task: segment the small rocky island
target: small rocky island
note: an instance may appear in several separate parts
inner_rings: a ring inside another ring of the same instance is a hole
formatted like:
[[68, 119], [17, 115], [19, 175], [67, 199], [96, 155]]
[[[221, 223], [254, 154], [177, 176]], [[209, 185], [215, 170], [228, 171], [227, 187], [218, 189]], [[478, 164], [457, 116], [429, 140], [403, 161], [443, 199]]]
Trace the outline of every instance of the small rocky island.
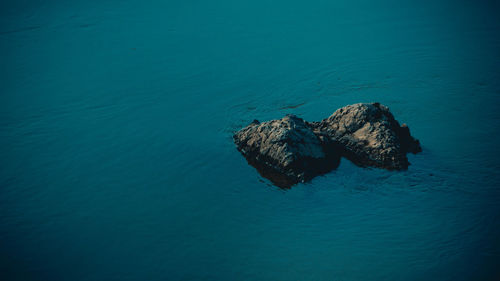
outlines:
[[255, 120], [246, 127], [235, 133], [233, 137], [238, 150], [244, 155], [248, 162], [258, 170], [262, 176], [267, 178], [276, 185], [282, 187], [289, 187], [294, 184], [307, 181], [318, 175], [326, 173], [334, 169], [339, 165], [341, 157], [345, 157], [357, 165], [365, 167], [370, 166], [394, 170], [402, 170], [407, 169], [409, 164], [406, 153], [419, 153], [421, 149], [419, 141], [411, 136], [409, 128], [406, 124], [400, 125], [386, 106], [376, 103], [359, 103], [340, 108], [329, 117], [319, 122], [308, 122], [294, 115], [288, 115], [278, 120], [273, 120], [261, 123]]

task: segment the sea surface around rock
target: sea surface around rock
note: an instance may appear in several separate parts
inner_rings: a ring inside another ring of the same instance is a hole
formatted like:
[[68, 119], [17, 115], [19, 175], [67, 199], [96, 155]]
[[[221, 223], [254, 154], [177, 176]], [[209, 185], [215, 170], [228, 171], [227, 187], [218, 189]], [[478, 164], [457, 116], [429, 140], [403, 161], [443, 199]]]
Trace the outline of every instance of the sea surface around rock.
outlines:
[[421, 151], [420, 142], [412, 137], [406, 124], [400, 125], [386, 106], [376, 103], [359, 103], [340, 108], [329, 117], [319, 122], [308, 122], [294, 115], [288, 115], [281, 119], [268, 121], [261, 123], [255, 120], [246, 127], [235, 133], [233, 138], [238, 150], [243, 154], [250, 164], [256, 168], [263, 177], [267, 178], [276, 185], [282, 187], [288, 187], [296, 183], [307, 181], [318, 175], [326, 173], [338, 167], [341, 155], [360, 166], [370, 166], [394, 170], [406, 170], [409, 164], [406, 156], [408, 152], [417, 153]]

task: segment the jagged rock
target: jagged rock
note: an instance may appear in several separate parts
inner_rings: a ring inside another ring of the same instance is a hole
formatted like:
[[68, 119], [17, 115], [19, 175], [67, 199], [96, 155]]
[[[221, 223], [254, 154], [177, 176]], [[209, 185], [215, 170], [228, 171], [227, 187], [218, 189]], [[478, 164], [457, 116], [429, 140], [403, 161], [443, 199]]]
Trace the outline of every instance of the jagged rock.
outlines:
[[287, 116], [281, 119], [260, 123], [256, 120], [246, 127], [237, 132], [233, 137], [238, 149], [259, 172], [278, 186], [287, 187], [298, 182], [304, 182], [317, 175], [325, 173], [337, 167], [341, 156], [345, 157], [360, 166], [371, 166], [394, 170], [406, 170], [409, 164], [406, 153], [419, 153], [421, 149], [419, 141], [411, 136], [409, 128], [406, 124], [400, 125], [386, 106], [376, 103], [359, 103], [340, 108], [329, 117], [319, 122], [307, 122], [302, 119], [292, 115]]
[[333, 169], [338, 165], [340, 158], [339, 149], [332, 143], [329, 140], [323, 141], [314, 133], [304, 120], [293, 115], [289, 115], [281, 119], [260, 123], [256, 120], [246, 127], [237, 132], [233, 137], [238, 149], [246, 158], [251, 165], [257, 168], [261, 175], [269, 179], [275, 184], [282, 187], [288, 187], [298, 182], [303, 182], [309, 180], [317, 175], [325, 173]]
[[343, 156], [357, 164], [363, 166], [372, 166], [395, 170], [406, 169], [409, 164], [406, 154], [409, 152], [416, 153], [421, 151], [420, 142], [414, 138], [410, 134], [409, 128], [404, 123], [401, 127], [387, 107], [378, 103], [358, 103], [341, 108], [336, 111], [329, 117], [320, 122], [312, 122], [307, 124], [313, 128], [316, 134], [329, 139], [333, 142], [338, 142], [343, 148]]

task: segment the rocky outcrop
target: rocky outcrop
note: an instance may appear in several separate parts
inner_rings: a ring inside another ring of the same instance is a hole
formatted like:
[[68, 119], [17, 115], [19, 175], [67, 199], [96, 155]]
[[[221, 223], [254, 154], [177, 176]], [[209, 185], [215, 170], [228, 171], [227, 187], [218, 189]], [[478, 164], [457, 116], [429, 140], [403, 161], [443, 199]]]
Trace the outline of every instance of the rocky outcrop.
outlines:
[[238, 149], [259, 172], [278, 186], [287, 187], [295, 183], [307, 181], [317, 175], [325, 173], [337, 167], [341, 155], [360, 166], [371, 166], [394, 170], [407, 169], [409, 163], [406, 156], [407, 152], [416, 153], [421, 151], [420, 142], [412, 137], [406, 124], [400, 125], [386, 106], [376, 103], [360, 103], [340, 108], [329, 117], [319, 122], [307, 122], [300, 118], [293, 115], [289, 115], [281, 119], [260, 123], [256, 120], [246, 127], [237, 132], [233, 137]]
[[238, 149], [247, 159], [249, 163], [255, 167], [265, 177], [269, 179], [275, 184], [282, 187], [287, 187], [293, 184], [306, 181], [317, 175], [325, 173], [335, 168], [338, 164], [340, 159], [339, 150], [330, 145], [326, 145], [328, 142], [321, 141], [313, 132], [304, 120], [293, 115], [289, 115], [281, 119], [260, 123], [256, 120], [246, 127], [237, 132], [233, 137]]
[[338, 142], [343, 149], [342, 155], [360, 166], [372, 166], [394, 170], [398, 170], [407, 169], [409, 164], [406, 154], [409, 152], [414, 153], [421, 152], [420, 142], [411, 136], [408, 126], [404, 124], [401, 126], [387, 107], [378, 103], [358, 103], [341, 108], [336, 111], [329, 117], [320, 122], [313, 122], [308, 124], [313, 128], [315, 133], [328, 137], [332, 141]]

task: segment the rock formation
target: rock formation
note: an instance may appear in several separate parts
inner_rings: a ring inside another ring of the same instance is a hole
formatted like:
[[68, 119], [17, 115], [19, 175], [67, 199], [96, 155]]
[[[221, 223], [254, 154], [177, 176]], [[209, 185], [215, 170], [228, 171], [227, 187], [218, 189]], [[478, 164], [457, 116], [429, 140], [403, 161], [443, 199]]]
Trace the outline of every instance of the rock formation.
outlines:
[[340, 158], [337, 150], [323, 142], [316, 136], [304, 120], [293, 115], [289, 115], [281, 119], [260, 123], [256, 120], [246, 127], [237, 132], [233, 137], [238, 149], [247, 159], [250, 164], [258, 169], [263, 176], [269, 179], [275, 184], [282, 187], [287, 187], [298, 182], [304, 182], [319, 174], [325, 173], [333, 169], [338, 165]]
[[421, 151], [419, 141], [413, 138], [410, 134], [409, 128], [404, 124], [401, 126], [386, 106], [376, 103], [359, 103], [352, 105], [346, 106], [337, 110], [329, 117], [320, 122], [313, 122], [308, 124], [314, 128], [315, 134], [322, 134], [339, 143], [343, 150], [342, 155], [360, 166], [372, 166], [394, 170], [406, 169], [409, 164], [406, 154], [409, 152], [416, 153]]
[[376, 103], [360, 103], [340, 108], [329, 117], [319, 122], [307, 122], [300, 118], [293, 115], [289, 115], [281, 119], [260, 123], [256, 120], [246, 127], [237, 132], [233, 137], [238, 149], [246, 158], [251, 165], [257, 168], [260, 173], [278, 186], [287, 187], [298, 182], [304, 182], [319, 174], [323, 174], [337, 167], [342, 156], [361, 166], [371, 166], [395, 170], [407, 169], [409, 163], [406, 156], [408, 152], [416, 153], [421, 151], [419, 141], [412, 137], [408, 128], [405, 124], [401, 126], [386, 106]]

